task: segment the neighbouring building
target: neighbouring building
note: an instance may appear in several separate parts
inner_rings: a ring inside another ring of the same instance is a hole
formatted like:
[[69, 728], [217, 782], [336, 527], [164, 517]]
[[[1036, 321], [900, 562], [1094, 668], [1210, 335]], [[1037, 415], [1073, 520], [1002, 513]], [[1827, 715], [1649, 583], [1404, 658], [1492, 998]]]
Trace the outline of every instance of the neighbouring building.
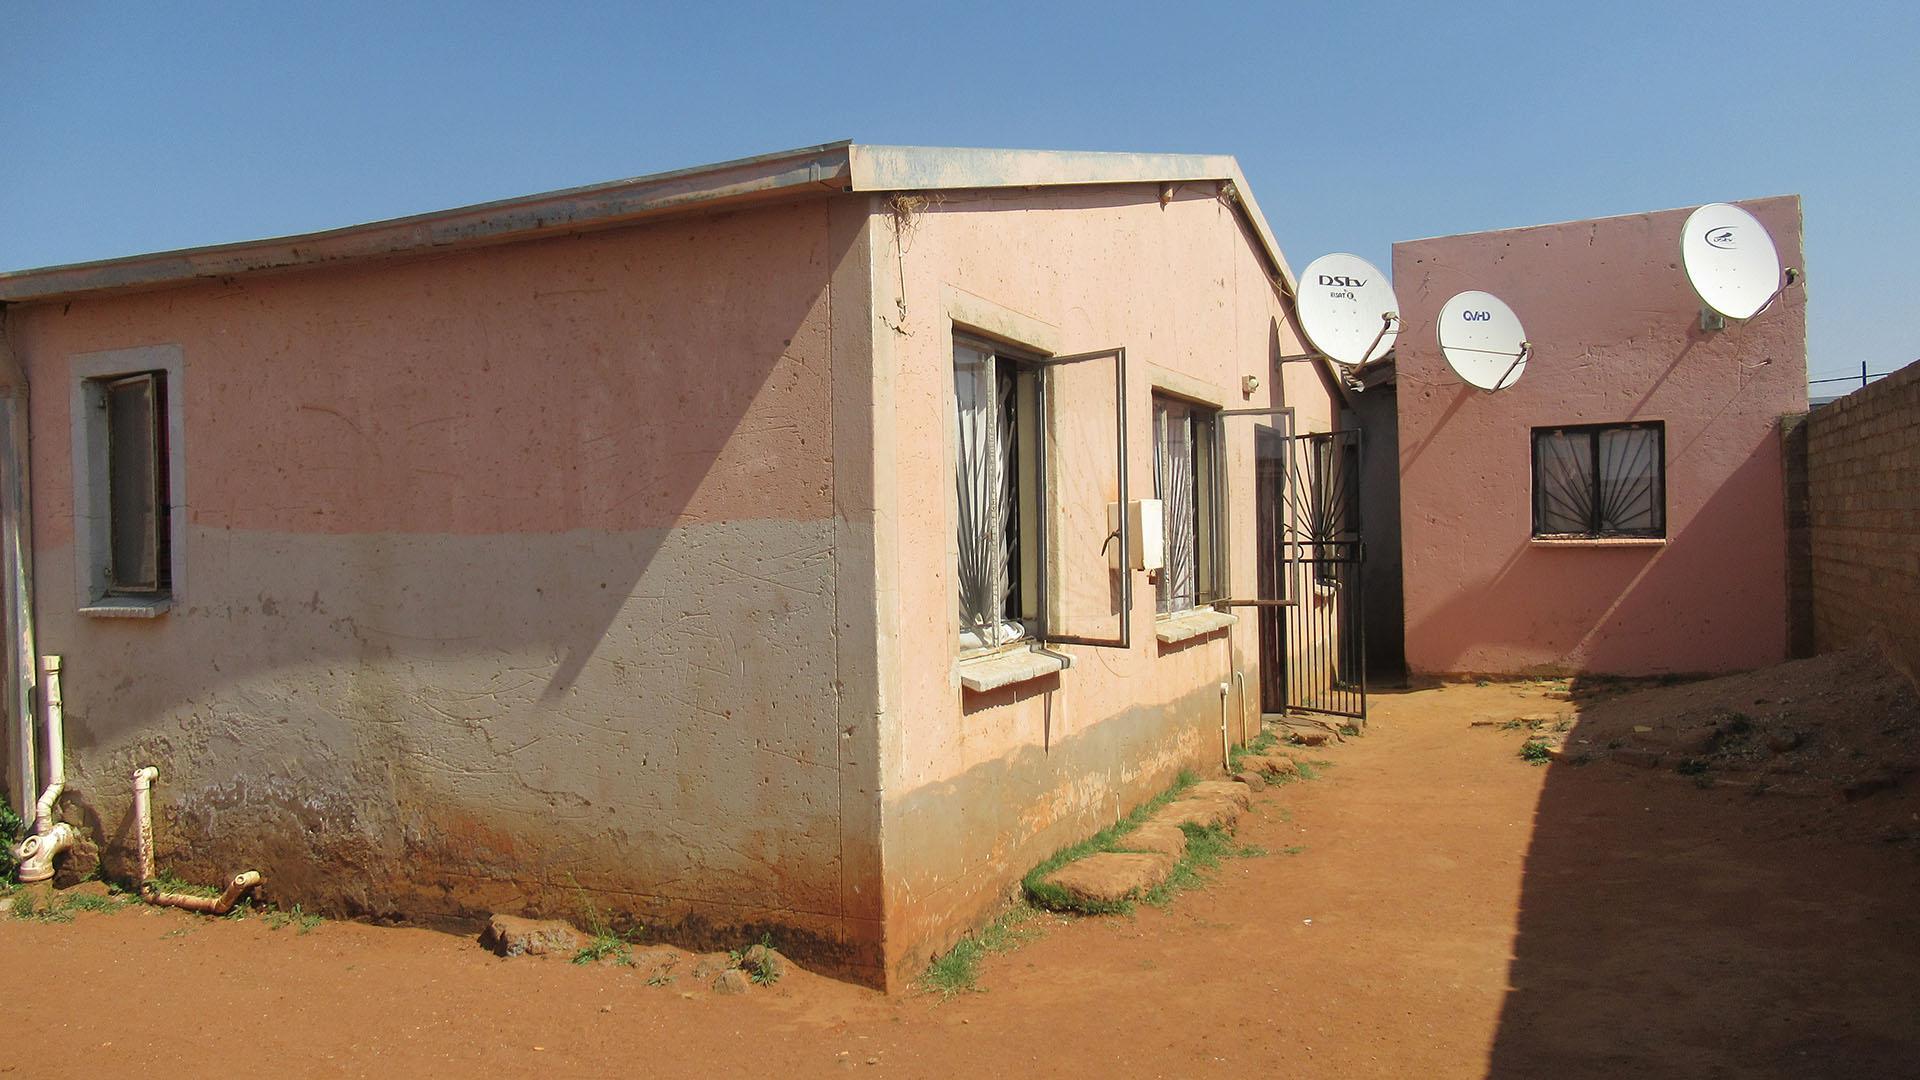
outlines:
[[[1790, 579], [1781, 418], [1807, 410], [1804, 290], [1791, 286], [1759, 317], [1718, 330], [1703, 329], [1700, 306], [1680, 262], [1680, 233], [1689, 209], [1403, 242], [1394, 246], [1393, 269], [1404, 320], [1394, 357], [1405, 656], [1409, 669], [1423, 674], [1709, 673], [1761, 667], [1787, 658]], [[1461, 290], [1486, 290], [1504, 299], [1521, 318], [1533, 349], [1521, 380], [1492, 394], [1468, 386], [1450, 370], [1437, 345], [1435, 323], [1443, 303]], [[1800, 200], [1786, 195], [1740, 203], [1768, 227], [1784, 264], [1802, 268]], [[1402, 632], [1375, 622], [1371, 634]]]
[[[900, 148], [839, 144], [309, 235], [0, 275], [0, 498], [11, 653], [7, 776], [17, 806], [33, 805], [48, 748], [36, 744], [34, 655], [63, 656], [68, 784], [58, 810], [96, 842], [110, 874], [130, 874], [129, 774], [154, 764], [162, 864], [203, 881], [258, 868], [276, 899], [342, 915], [456, 924], [496, 911], [580, 917], [587, 909], [694, 943], [737, 944], [766, 932], [815, 966], [895, 986], [1004, 902], [1025, 870], [1196, 768], [1210, 767], [1294, 672], [1272, 613], [1284, 587], [1260, 565], [1290, 521], [1255, 466], [1280, 438], [1332, 428], [1338, 387], [1293, 333], [1288, 266], [1232, 158]], [[1410, 654], [1438, 668], [1547, 664], [1572, 655], [1643, 667], [1645, 634], [1586, 639], [1613, 591], [1668, 612], [1681, 578], [1693, 627], [1771, 617], [1769, 585], [1720, 581], [1728, 544], [1766, 541], [1762, 410], [1785, 411], [1797, 386], [1798, 297], [1780, 317], [1697, 344], [1666, 379], [1626, 394], [1606, 371], [1555, 377], [1579, 347], [1547, 346], [1519, 394], [1488, 401], [1458, 392], [1421, 353], [1404, 349], [1410, 552], [1453, 530], [1437, 566], [1409, 566]], [[1672, 549], [1543, 553], [1509, 538], [1528, 425], [1665, 418], [1675, 460]], [[1522, 588], [1495, 571], [1516, 553], [1527, 558], [1549, 644], [1521, 651], [1526, 619], [1500, 627], [1443, 593], [1464, 578], [1506, 597]], [[1466, 239], [1406, 247], [1414, 311], [1505, 241]], [[1542, 328], [1620, 333], [1570, 286], [1512, 298]], [[1752, 644], [1684, 656], [1671, 667], [1761, 662], [1778, 644], [1761, 629]], [[1742, 510], [1700, 526], [1695, 460]], [[1473, 477], [1504, 501], [1475, 552]], [[1678, 295], [1637, 267], [1635, 288], [1677, 312]], [[1575, 406], [1550, 409], [1548, 390], [1584, 388]], [[1599, 558], [1611, 587], [1572, 562]], [[1634, 351], [1636, 370], [1675, 355]]]

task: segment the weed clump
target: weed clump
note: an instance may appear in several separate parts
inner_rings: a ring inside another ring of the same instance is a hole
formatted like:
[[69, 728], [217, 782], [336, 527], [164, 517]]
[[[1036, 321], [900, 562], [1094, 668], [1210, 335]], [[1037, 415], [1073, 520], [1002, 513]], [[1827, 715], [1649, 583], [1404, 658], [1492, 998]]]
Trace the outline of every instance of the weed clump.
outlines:
[[978, 932], [964, 938], [946, 953], [934, 959], [921, 978], [921, 988], [945, 997], [977, 990], [978, 966], [986, 956], [1010, 950], [1039, 934], [1039, 929], [1030, 925], [1040, 914], [1035, 908], [1026, 904], [1017, 904]]
[[1551, 748], [1547, 742], [1539, 739], [1529, 739], [1522, 746], [1519, 753], [1521, 758], [1533, 765], [1544, 765], [1552, 761]]
[[1123, 818], [1085, 840], [1061, 849], [1027, 873], [1022, 882], [1025, 895], [1034, 906], [1048, 910], [1089, 914], [1112, 914], [1126, 911], [1130, 906], [1124, 902], [1109, 903], [1081, 901], [1043, 879], [1068, 863], [1092, 854], [1129, 850], [1123, 840], [1153, 814], [1195, 782], [1193, 774], [1183, 771], [1172, 787], [1137, 807]]

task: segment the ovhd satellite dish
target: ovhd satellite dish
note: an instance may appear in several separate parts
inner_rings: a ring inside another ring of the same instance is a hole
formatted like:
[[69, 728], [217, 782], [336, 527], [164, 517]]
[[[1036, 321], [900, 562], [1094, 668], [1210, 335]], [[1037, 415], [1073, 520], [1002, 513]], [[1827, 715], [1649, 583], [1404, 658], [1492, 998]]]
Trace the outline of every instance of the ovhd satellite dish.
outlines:
[[1369, 262], [1351, 254], [1337, 253], [1320, 257], [1308, 265], [1297, 280], [1296, 307], [1304, 333], [1315, 349], [1342, 365], [1357, 366], [1382, 357], [1392, 348], [1398, 332], [1398, 304], [1387, 277]]
[[1717, 315], [1736, 320], [1750, 319], [1765, 309], [1782, 288], [1780, 259], [1767, 230], [1753, 215], [1740, 207], [1724, 203], [1711, 203], [1694, 210], [1684, 226], [1681, 249], [1687, 276], [1703, 304]]
[[1439, 344], [1449, 365], [1465, 382], [1482, 390], [1494, 391], [1513, 385], [1524, 372], [1530, 347], [1519, 319], [1503, 301], [1487, 292], [1469, 291], [1456, 294], [1442, 308], [1438, 325]]

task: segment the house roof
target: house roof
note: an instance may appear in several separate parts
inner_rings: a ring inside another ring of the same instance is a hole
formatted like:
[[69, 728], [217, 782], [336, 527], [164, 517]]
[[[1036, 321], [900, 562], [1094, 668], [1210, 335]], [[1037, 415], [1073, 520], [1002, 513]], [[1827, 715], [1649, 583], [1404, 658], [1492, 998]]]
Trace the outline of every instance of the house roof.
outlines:
[[842, 141], [679, 170], [311, 233], [0, 273], [0, 303], [62, 300], [82, 295], [156, 288], [202, 279], [470, 247], [611, 227], [689, 208], [718, 206], [797, 194], [810, 188], [828, 192], [873, 192], [1211, 181], [1230, 182], [1239, 209], [1283, 289], [1291, 294], [1295, 279], [1232, 156], [881, 146]]

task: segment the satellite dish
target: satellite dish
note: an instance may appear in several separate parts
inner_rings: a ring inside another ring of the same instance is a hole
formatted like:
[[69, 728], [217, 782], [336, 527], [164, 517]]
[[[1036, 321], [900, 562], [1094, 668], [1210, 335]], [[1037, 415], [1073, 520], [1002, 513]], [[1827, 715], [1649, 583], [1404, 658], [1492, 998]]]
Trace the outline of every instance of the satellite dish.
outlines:
[[1398, 332], [1398, 304], [1387, 277], [1369, 262], [1351, 254], [1337, 253], [1320, 257], [1309, 264], [1297, 279], [1296, 308], [1303, 331], [1315, 349], [1342, 365], [1357, 366], [1381, 358], [1392, 348]]
[[1450, 367], [1468, 384], [1487, 391], [1499, 390], [1515, 384], [1524, 372], [1530, 348], [1518, 317], [1502, 300], [1486, 292], [1468, 291], [1454, 295], [1442, 308], [1438, 325], [1439, 345]]
[[[1744, 320], [1757, 315], [1769, 305], [1782, 288], [1780, 259], [1768, 232], [1754, 216], [1742, 208], [1726, 203], [1709, 203], [1693, 211], [1683, 229], [1681, 253], [1689, 281], [1705, 307], [1725, 318]], [[1788, 271], [1789, 284], [1794, 272]]]

